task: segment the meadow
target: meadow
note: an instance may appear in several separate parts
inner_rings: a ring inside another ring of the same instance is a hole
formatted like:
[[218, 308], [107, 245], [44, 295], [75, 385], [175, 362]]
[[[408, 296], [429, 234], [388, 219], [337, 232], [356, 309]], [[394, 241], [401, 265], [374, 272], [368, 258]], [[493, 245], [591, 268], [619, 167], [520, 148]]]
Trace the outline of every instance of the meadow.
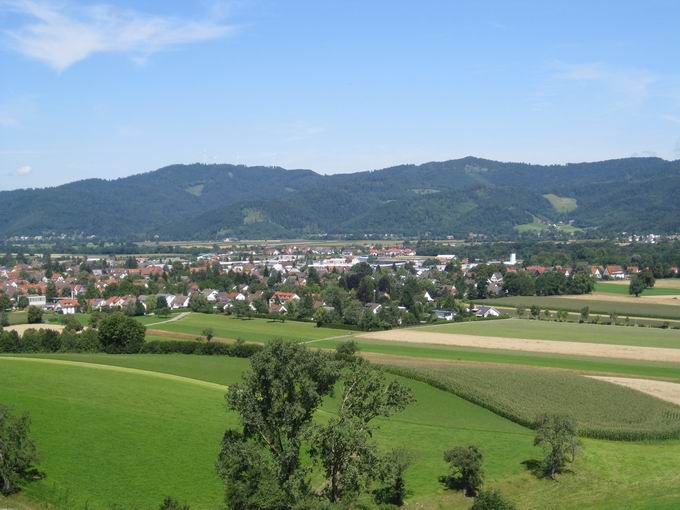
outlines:
[[435, 333], [447, 333], [498, 337], [583, 342], [670, 348], [680, 348], [680, 330], [642, 327], [613, 326], [602, 324], [588, 324], [522, 319], [511, 319], [509, 320], [477, 321], [420, 327], [416, 331], [427, 331]]
[[[208, 314], [192, 313], [179, 320], [150, 326], [150, 335], [155, 330], [200, 337], [205, 328], [211, 328], [215, 336], [219, 338], [260, 342], [266, 342], [278, 338], [293, 341], [322, 339], [349, 335], [349, 331], [326, 328], [318, 328], [314, 322], [287, 321], [283, 322], [269, 319], [255, 318], [240, 318], [218, 314]], [[148, 325], [148, 318], [144, 318]]]
[[[597, 282], [595, 286], [595, 292], [602, 293], [607, 293], [621, 295], [629, 295], [627, 281], [626, 284], [610, 282]], [[653, 288], [645, 289], [642, 295], [645, 296], [665, 296], [670, 295], [672, 296], [680, 294], [680, 288], [676, 287], [664, 287], [664, 280], [659, 280]]]
[[[52, 502], [55, 509], [92, 509], [107, 509], [112, 502], [141, 509], [155, 509], [163, 496], [170, 493], [191, 505], [192, 510], [219, 508], [223, 489], [212, 468], [223, 429], [236, 425], [234, 417], [224, 411], [222, 390], [156, 377], [147, 373], [127, 373], [86, 366], [0, 359], [0, 400], [32, 414], [34, 435], [42, 454], [41, 466], [48, 474], [46, 479], [28, 484], [24, 493], [35, 500]], [[522, 509], [649, 508], [658, 510], [676, 508], [680, 501], [680, 475], [676, 469], [680, 440], [638, 443], [584, 439], [584, 448], [571, 471], [561, 476], [558, 482], [535, 478], [528, 466], [540, 457], [540, 451], [532, 445], [533, 431], [455, 395], [411, 379], [401, 379], [414, 390], [416, 404], [388, 419], [378, 419], [377, 441], [383, 449], [406, 445], [414, 457], [405, 477], [409, 489], [408, 508], [431, 510], [445, 508], [468, 509], [472, 500], [444, 488], [437, 479], [448, 472], [441, 453], [451, 446], [475, 444], [482, 450], [488, 487], [499, 488]], [[247, 361], [229, 358], [173, 355], [117, 355], [41, 355], [45, 358], [121, 366], [196, 378], [212, 383], [229, 384], [237, 380]], [[333, 412], [338, 401], [329, 398], [320, 412], [325, 415]]]
[[589, 307], [591, 314], [607, 314], [616, 313], [620, 319], [627, 317], [644, 317], [668, 319], [680, 319], [680, 306], [676, 305], [647, 303], [642, 300], [627, 302], [587, 299], [574, 297], [550, 296], [510, 296], [512, 297], [493, 298], [482, 300], [477, 303], [514, 308], [521, 306], [528, 308], [534, 305], [555, 311], [562, 310], [573, 312], [578, 312], [584, 307]]

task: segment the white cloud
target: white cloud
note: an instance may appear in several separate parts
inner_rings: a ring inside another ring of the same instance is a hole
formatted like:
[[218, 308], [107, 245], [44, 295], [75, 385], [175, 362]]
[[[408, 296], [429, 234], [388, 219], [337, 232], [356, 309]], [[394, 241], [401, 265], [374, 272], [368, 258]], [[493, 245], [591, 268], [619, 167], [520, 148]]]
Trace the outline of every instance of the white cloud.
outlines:
[[29, 175], [32, 171], [32, 167], [28, 165], [22, 165], [17, 169], [16, 174], [18, 176], [25, 176]]
[[651, 87], [659, 80], [656, 75], [645, 69], [623, 69], [615, 68], [598, 63], [570, 64], [559, 62], [554, 65], [556, 72], [555, 78], [564, 81], [597, 84], [603, 86], [609, 91], [624, 99], [628, 104], [644, 102], [649, 96]]
[[74, 64], [98, 53], [121, 53], [130, 55], [135, 61], [143, 60], [150, 55], [170, 47], [222, 37], [234, 30], [232, 26], [222, 23], [220, 19], [194, 21], [165, 16], [153, 16], [130, 10], [125, 10], [111, 5], [77, 6], [73, 4], [55, 4], [47, 0], [0, 0], [0, 9], [19, 13], [27, 21], [16, 29], [6, 32], [14, 48], [23, 55], [43, 62], [60, 72]]

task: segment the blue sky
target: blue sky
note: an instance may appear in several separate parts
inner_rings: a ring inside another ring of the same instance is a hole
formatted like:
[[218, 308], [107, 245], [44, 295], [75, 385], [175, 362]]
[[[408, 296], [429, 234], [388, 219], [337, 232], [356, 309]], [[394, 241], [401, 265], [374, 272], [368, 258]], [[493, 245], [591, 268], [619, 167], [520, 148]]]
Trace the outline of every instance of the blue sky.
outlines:
[[416, 163], [474, 155], [493, 159], [546, 163], [560, 163], [643, 155], [680, 159], [680, 30], [680, 2], [659, 0], [646, 1], [378, 1], [284, 0], [91, 2], [80, 0], [0, 0], [0, 189], [49, 186], [89, 177], [112, 178], [155, 169], [171, 163], [212, 162], [276, 165], [333, 173], [379, 168], [400, 163]]

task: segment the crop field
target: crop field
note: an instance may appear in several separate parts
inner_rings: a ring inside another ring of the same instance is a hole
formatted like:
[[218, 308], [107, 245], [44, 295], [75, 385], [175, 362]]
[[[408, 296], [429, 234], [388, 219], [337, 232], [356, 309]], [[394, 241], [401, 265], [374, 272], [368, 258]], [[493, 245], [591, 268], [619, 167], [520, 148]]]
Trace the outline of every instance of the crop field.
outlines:
[[553, 296], [511, 296], [513, 297], [494, 298], [482, 300], [480, 303], [514, 308], [518, 306], [529, 307], [536, 305], [544, 309], [578, 312], [584, 307], [589, 307], [591, 313], [604, 314], [616, 313], [622, 319], [626, 317], [646, 317], [670, 319], [680, 319], [680, 300], [677, 305], [669, 304], [646, 303], [643, 299], [622, 302], [571, 297]]
[[[595, 286], [595, 292], [629, 296], [628, 285], [623, 285], [623, 284], [608, 282], [597, 282]], [[661, 281], [652, 288], [643, 290], [642, 296], [671, 296], [680, 295], [680, 288], [676, 287], [663, 287], [663, 281]]]
[[426, 331], [438, 333], [448, 333], [509, 338], [517, 338], [626, 345], [671, 348], [680, 348], [680, 330], [642, 327], [634, 327], [586, 324], [523, 319], [512, 319], [508, 320], [478, 321], [430, 326], [416, 328], [412, 331]]
[[[25, 486], [26, 497], [55, 504], [55, 508], [82, 509], [107, 510], [111, 503], [153, 510], [167, 493], [189, 503], [194, 510], [219, 508], [223, 489], [212, 468], [223, 429], [235, 425], [235, 419], [224, 411], [222, 390], [141, 373], [129, 373], [86, 366], [0, 359], [0, 400], [32, 414], [34, 436], [42, 454], [41, 465], [48, 477]], [[472, 501], [442, 487], [437, 478], [447, 472], [442, 456], [444, 448], [475, 443], [482, 451], [488, 486], [499, 488], [522, 509], [552, 508], [556, 500], [565, 509], [674, 508], [680, 503], [680, 476], [675, 468], [680, 451], [680, 440], [641, 443], [584, 439], [584, 449], [571, 472], [563, 475], [557, 483], [535, 478], [525, 464], [540, 458], [540, 451], [532, 446], [533, 431], [451, 393], [411, 379], [401, 379], [414, 390], [416, 404], [391, 418], [379, 420], [376, 439], [384, 449], [407, 445], [414, 459], [405, 476], [409, 491], [408, 508], [431, 510], [443, 508], [468, 509]], [[222, 357], [167, 355], [70, 355], [41, 355], [62, 362], [72, 361], [120, 366], [187, 377], [197, 377], [210, 383], [229, 384], [237, 380], [248, 361]], [[600, 419], [607, 414], [585, 401], [580, 415], [584, 421]], [[338, 402], [330, 398], [324, 405], [322, 414], [332, 413]], [[475, 381], [473, 373], [466, 380], [470, 384]]]
[[558, 372], [541, 369], [477, 366], [425, 367], [401, 372], [450, 391], [525, 426], [530, 426], [538, 415], [542, 413], [570, 415], [575, 419], [581, 432], [587, 436], [600, 438], [638, 440], [674, 438], [680, 436], [680, 407], [628, 388], [566, 372]]
[[278, 338], [293, 341], [322, 339], [349, 335], [348, 331], [328, 328], [318, 328], [315, 323], [291, 321], [282, 322], [267, 319], [253, 318], [249, 319], [223, 315], [192, 313], [179, 320], [150, 326], [151, 333], [155, 330], [194, 335], [199, 338], [205, 328], [212, 328], [215, 337], [230, 339], [241, 339], [246, 341], [265, 342]]

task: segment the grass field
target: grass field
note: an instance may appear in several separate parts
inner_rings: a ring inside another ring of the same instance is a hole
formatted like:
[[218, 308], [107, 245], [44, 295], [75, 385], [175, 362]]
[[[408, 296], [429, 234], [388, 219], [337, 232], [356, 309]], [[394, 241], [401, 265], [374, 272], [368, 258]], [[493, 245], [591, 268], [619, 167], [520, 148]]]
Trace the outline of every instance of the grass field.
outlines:
[[539, 414], [567, 414], [575, 419], [581, 432], [591, 437], [634, 440], [677, 438], [680, 433], [680, 407], [628, 388], [566, 372], [558, 372], [546, 369], [460, 365], [446, 367], [436, 366], [408, 369], [404, 372], [469, 400], [523, 425], [530, 426]]
[[191, 313], [191, 314], [177, 321], [150, 326], [149, 329], [201, 336], [204, 328], [212, 328], [216, 337], [235, 339], [242, 339], [246, 341], [265, 342], [278, 338], [294, 341], [303, 340], [314, 340], [349, 335], [348, 331], [328, 328], [317, 328], [315, 323], [291, 321], [283, 322], [257, 318], [249, 319], [242, 319], [231, 316], [212, 314]]
[[629, 345], [652, 347], [680, 348], [680, 330], [654, 328], [601, 325], [522, 319], [510, 319], [512, 320], [479, 321], [420, 327], [413, 331], [422, 331], [498, 337], [566, 341]]
[[[42, 466], [48, 478], [28, 485], [26, 494], [39, 500], [56, 502], [59, 508], [82, 510], [86, 499], [91, 510], [105, 509], [113, 501], [143, 510], [156, 508], [164, 494], [173, 494], [191, 505], [192, 510], [212, 509], [220, 507], [222, 488], [212, 469], [222, 431], [236, 422], [224, 411], [221, 391], [155, 377], [76, 366], [41, 364], [30, 361], [0, 361], [0, 400], [32, 413], [34, 434], [43, 455]], [[677, 469], [680, 441], [632, 443], [584, 439], [584, 449], [571, 472], [561, 476], [558, 482], [536, 479], [525, 464], [539, 458], [540, 452], [532, 446], [533, 432], [455, 395], [412, 380], [403, 380], [413, 389], [417, 402], [407, 410], [389, 419], [378, 419], [377, 441], [384, 448], [407, 446], [415, 458], [406, 473], [406, 483], [410, 492], [408, 508], [423, 510], [470, 508], [471, 500], [443, 489], [437, 478], [447, 472], [441, 455], [444, 449], [457, 445], [477, 444], [483, 453], [488, 486], [499, 488], [522, 509], [672, 509], [680, 505], [680, 474]], [[238, 377], [245, 361], [221, 357], [158, 355], [109, 356], [101, 355], [60, 355], [47, 357], [99, 363], [116, 364], [186, 376], [199, 375], [209, 382], [230, 383]], [[332, 412], [336, 404], [332, 399], [324, 404], [324, 412]]]
[[[410, 359], [416, 367], [429, 359], [452, 362], [460, 361], [545, 367], [592, 373], [629, 375], [672, 380], [680, 380], [680, 366], [672, 363], [574, 356], [553, 354], [549, 355], [527, 352], [421, 344], [362, 339], [358, 337], [354, 339], [362, 353], [373, 356], [373, 359], [390, 363], [390, 358], [395, 356]], [[324, 340], [311, 345], [318, 348], [333, 349], [343, 340]]]
[[528, 307], [536, 305], [544, 309], [557, 310], [564, 310], [578, 313], [583, 307], [588, 306], [591, 313], [604, 314], [616, 313], [621, 319], [627, 316], [634, 317], [647, 317], [671, 319], [680, 319], [680, 306], [654, 303], [646, 303], [638, 301], [624, 302], [560, 297], [556, 296], [511, 296], [513, 297], [494, 298], [482, 300], [477, 303], [514, 308], [520, 306]]
[[[628, 286], [623, 284], [608, 282], [597, 282], [595, 286], [595, 291], [598, 292], [622, 295], [629, 295]], [[653, 296], [676, 295], [680, 295], [680, 288], [667, 287], [663, 287], [663, 281], [659, 281], [653, 288], [644, 290], [642, 294], [644, 296]]]

